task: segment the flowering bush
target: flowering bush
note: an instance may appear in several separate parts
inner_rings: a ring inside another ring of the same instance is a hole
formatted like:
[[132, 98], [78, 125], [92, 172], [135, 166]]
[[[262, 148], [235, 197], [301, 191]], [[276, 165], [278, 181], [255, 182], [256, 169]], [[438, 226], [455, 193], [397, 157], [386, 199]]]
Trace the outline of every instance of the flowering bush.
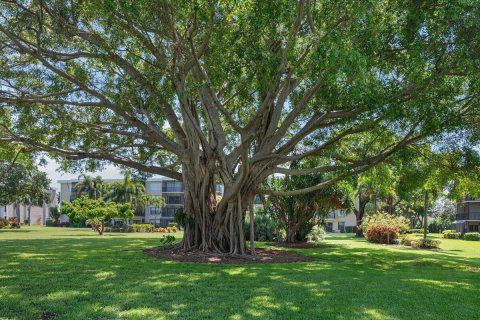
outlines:
[[174, 233], [178, 231], [177, 227], [173, 226], [174, 227], [163, 227], [155, 228], [154, 230], [155, 232], [166, 233]]
[[369, 242], [389, 244], [394, 243], [400, 233], [404, 233], [408, 230], [409, 226], [407, 219], [400, 217], [396, 217], [392, 215], [388, 214], [380, 214], [382, 213], [371, 216], [370, 219], [365, 223], [364, 223], [362, 228], [366, 237]]
[[7, 219], [0, 218], [0, 229], [19, 229], [20, 227], [20, 222], [15, 219], [17, 218], [11, 217], [9, 218], [5, 218]]

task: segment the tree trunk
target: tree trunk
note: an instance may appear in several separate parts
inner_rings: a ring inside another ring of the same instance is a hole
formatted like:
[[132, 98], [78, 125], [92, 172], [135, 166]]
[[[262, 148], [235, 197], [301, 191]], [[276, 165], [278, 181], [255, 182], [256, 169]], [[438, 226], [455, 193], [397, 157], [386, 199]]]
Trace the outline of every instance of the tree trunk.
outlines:
[[[187, 218], [182, 246], [185, 251], [196, 250], [200, 250], [206, 252], [214, 252], [235, 255], [246, 255], [244, 228], [246, 210], [253, 197], [243, 192], [242, 188], [235, 188], [234, 183], [230, 184], [224, 184], [224, 197], [228, 194], [228, 200], [222, 202], [223, 206], [217, 206], [216, 195], [216, 182], [214, 170], [210, 170], [207, 165], [197, 163], [194, 168], [190, 165], [184, 165], [182, 170], [184, 187], [184, 195], [185, 201], [184, 208]], [[234, 189], [240, 189], [236, 192], [233, 192]]]
[[428, 224], [427, 226], [428, 218], [428, 191], [425, 191], [424, 208], [424, 220], [423, 224], [424, 238], [425, 240], [427, 237], [427, 230]]
[[249, 209], [250, 217], [250, 253], [253, 257], [255, 254], [255, 242], [254, 238], [255, 234], [254, 229], [254, 206], [253, 201], [250, 206], [250, 211]]
[[28, 225], [31, 225], [31, 209], [32, 205], [30, 204], [29, 203], [28, 212]]
[[359, 196], [359, 206], [358, 210], [354, 208], [354, 212], [356, 217], [356, 237], [363, 237], [363, 232], [361, 228], [362, 223], [365, 212], [366, 204], [367, 206], [369, 197], [365, 197]]

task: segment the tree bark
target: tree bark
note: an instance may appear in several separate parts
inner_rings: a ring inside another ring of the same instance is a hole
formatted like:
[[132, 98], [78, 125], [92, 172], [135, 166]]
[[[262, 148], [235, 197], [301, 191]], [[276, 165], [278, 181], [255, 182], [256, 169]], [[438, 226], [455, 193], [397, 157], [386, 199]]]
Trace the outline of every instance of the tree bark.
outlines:
[[237, 192], [232, 192], [235, 188], [234, 184], [224, 184], [224, 195], [230, 195], [228, 201], [221, 207], [217, 206], [216, 195], [216, 183], [214, 170], [210, 170], [207, 166], [198, 163], [194, 168], [184, 165], [182, 170], [184, 186], [184, 195], [185, 201], [184, 208], [187, 218], [182, 246], [184, 250], [188, 251], [193, 250], [200, 250], [206, 252], [214, 252], [235, 255], [246, 255], [244, 227], [246, 210], [252, 198], [252, 196], [243, 192], [241, 187]]
[[359, 207], [358, 209], [354, 209], [354, 211], [356, 218], [356, 237], [363, 237], [363, 233], [361, 227], [363, 218], [365, 213], [365, 209], [368, 202], [369, 197], [365, 197], [359, 196]]
[[250, 206], [250, 211], [249, 209], [250, 217], [250, 253], [253, 257], [255, 254], [255, 242], [254, 235], [255, 237], [254, 226], [254, 206], [253, 201]]
[[425, 241], [427, 237], [427, 232], [428, 224], [427, 226], [428, 218], [428, 191], [425, 191], [424, 206], [424, 216], [423, 229], [424, 237]]

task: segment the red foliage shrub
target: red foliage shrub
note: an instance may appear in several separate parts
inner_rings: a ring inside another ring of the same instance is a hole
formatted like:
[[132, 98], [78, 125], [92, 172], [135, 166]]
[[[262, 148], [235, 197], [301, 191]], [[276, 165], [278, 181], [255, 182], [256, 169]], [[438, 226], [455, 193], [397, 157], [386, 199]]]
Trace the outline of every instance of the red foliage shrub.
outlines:
[[400, 232], [400, 230], [397, 226], [389, 225], [378, 225], [367, 228], [365, 235], [366, 235], [368, 241], [376, 243], [381, 243], [388, 244], [393, 243], [393, 240], [397, 239]]

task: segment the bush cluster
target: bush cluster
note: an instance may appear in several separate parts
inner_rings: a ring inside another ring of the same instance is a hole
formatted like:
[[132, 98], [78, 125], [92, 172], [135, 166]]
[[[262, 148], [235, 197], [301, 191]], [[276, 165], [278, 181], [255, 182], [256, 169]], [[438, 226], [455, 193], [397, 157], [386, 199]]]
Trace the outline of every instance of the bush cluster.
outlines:
[[460, 239], [461, 237], [461, 233], [457, 232], [453, 230], [445, 230], [442, 232], [443, 238], [450, 239]]
[[404, 218], [400, 217], [396, 217], [392, 215], [379, 213], [371, 216], [369, 220], [365, 223], [363, 225], [364, 234], [369, 242], [388, 244], [397, 243], [396, 239], [397, 239], [399, 234], [404, 232], [408, 230], [408, 221]]
[[134, 232], [133, 226], [129, 225], [122, 225], [118, 226], [113, 226], [105, 227], [104, 232], [123, 232], [125, 233], [130, 232]]
[[117, 232], [130, 233], [137, 232], [141, 233], [146, 232], [153, 232], [170, 233], [174, 233], [178, 231], [177, 227], [173, 226], [174, 227], [163, 227], [155, 228], [155, 226], [151, 224], [134, 224], [132, 225], [126, 225], [106, 227], [104, 231], [105, 232]]
[[480, 241], [480, 233], [478, 232], [469, 232], [464, 234], [464, 240], [469, 241]]
[[0, 218], [0, 229], [19, 229], [20, 227], [20, 222], [15, 219], [17, 218], [11, 217], [9, 218], [3, 219], [5, 218]]
[[[279, 230], [280, 228], [277, 221], [270, 216], [262, 214], [254, 216], [255, 241], [277, 241], [281, 235]], [[250, 222], [248, 218], [247, 219], [244, 229], [245, 238], [247, 241], [250, 240]]]
[[426, 249], [438, 248], [441, 242], [439, 241], [441, 240], [431, 239], [427, 239], [419, 238], [411, 241], [411, 245], [412, 247], [421, 248], [428, 248]]
[[414, 241], [422, 238], [415, 236], [408, 235], [403, 237], [402, 237], [400, 241], [400, 244], [406, 246], [412, 246], [412, 241]]
[[177, 227], [173, 226], [172, 227], [168, 226], [170, 227], [163, 227], [155, 228], [154, 230], [155, 232], [166, 233], [174, 233], [178, 231]]
[[347, 233], [355, 233], [357, 228], [356, 226], [345, 226], [344, 232]]
[[152, 224], [132, 224], [133, 232], [154, 232], [155, 230], [155, 226]]

